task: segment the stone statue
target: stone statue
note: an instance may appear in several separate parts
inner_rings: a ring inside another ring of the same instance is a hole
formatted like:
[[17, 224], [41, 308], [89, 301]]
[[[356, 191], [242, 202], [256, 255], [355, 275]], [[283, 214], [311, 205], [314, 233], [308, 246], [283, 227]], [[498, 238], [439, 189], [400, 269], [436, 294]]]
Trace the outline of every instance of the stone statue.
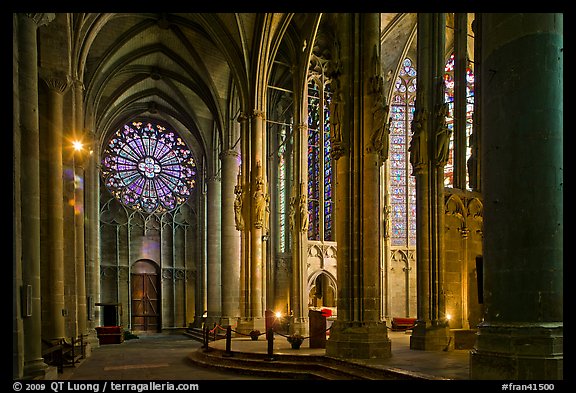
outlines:
[[415, 171], [425, 164], [427, 160], [426, 154], [427, 150], [426, 145], [425, 122], [427, 117], [424, 109], [420, 109], [414, 111], [414, 117], [412, 121], [411, 128], [412, 132], [413, 132], [409, 147], [410, 157], [410, 161]]
[[265, 196], [265, 206], [264, 219], [264, 223], [263, 228], [266, 234], [269, 234], [270, 208], [270, 194], [268, 191]]
[[264, 190], [264, 182], [261, 173], [262, 168], [260, 163], [258, 160], [257, 165], [257, 174], [255, 184], [255, 189], [253, 194], [254, 204], [255, 208], [254, 209], [255, 214], [254, 219], [254, 224], [255, 228], [263, 228], [265, 215], [266, 204], [266, 200]]
[[295, 197], [294, 195], [290, 197], [289, 210], [289, 227], [292, 234], [295, 229], [295, 215], [296, 211], [295, 207], [296, 201], [296, 195]]
[[376, 151], [379, 155], [383, 162], [388, 158], [390, 127], [391, 118], [388, 118], [389, 112], [389, 106], [385, 104], [385, 103], [380, 95], [379, 98], [375, 100], [372, 112], [373, 118], [373, 131], [371, 137], [371, 147], [368, 151]]
[[308, 231], [309, 223], [309, 218], [307, 204], [307, 200], [306, 189], [302, 183], [301, 185], [301, 191], [299, 203], [301, 227], [300, 228], [301, 232], [306, 232]]
[[234, 202], [234, 213], [236, 230], [240, 231], [244, 231], [244, 221], [242, 213], [243, 199], [243, 192], [241, 182], [242, 184], [241, 173], [239, 168], [237, 179], [237, 183], [234, 188], [234, 192], [236, 196]]
[[235, 186], [239, 188], [239, 191], [234, 190], [236, 195], [234, 202], [234, 206], [235, 222], [236, 228], [239, 232], [244, 230], [244, 222], [242, 214], [242, 191], [240, 186]]
[[449, 144], [452, 131], [449, 128], [446, 121], [446, 117], [449, 113], [448, 103], [444, 103], [439, 106], [436, 114], [437, 118], [436, 145], [436, 166], [443, 166], [447, 163], [449, 156]]
[[341, 91], [336, 91], [332, 100], [329, 105], [330, 115], [330, 130], [331, 156], [336, 159], [337, 159], [343, 155], [344, 149], [342, 145], [342, 137], [343, 115], [343, 104], [344, 104]]

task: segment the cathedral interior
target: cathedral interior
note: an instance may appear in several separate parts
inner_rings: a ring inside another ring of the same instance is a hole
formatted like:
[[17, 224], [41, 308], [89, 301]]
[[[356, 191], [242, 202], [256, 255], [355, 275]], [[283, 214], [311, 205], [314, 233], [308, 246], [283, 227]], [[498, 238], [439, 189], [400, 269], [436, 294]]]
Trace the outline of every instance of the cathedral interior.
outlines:
[[527, 13], [13, 13], [13, 29], [13, 379], [49, 378], [52, 372], [44, 357], [52, 342], [80, 340], [93, 349], [99, 346], [96, 328], [108, 324], [105, 305], [114, 305], [114, 324], [134, 333], [183, 331], [206, 323], [237, 327], [238, 331], [264, 330], [267, 311], [278, 313], [288, 320], [290, 333], [309, 333], [309, 311], [329, 310], [331, 327], [325, 354], [345, 359], [390, 357], [389, 326], [404, 318], [414, 322], [409, 347], [415, 351], [470, 350], [470, 379], [563, 379], [563, 14]]

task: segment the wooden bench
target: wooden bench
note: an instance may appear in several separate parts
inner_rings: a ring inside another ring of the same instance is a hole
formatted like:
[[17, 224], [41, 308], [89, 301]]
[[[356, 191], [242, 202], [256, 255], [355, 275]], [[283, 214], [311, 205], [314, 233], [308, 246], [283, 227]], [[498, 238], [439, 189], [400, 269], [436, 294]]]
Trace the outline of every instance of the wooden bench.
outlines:
[[56, 366], [59, 373], [63, 373], [64, 361], [64, 356], [63, 345], [62, 340], [55, 341], [51, 342], [43, 339], [42, 342], [47, 347], [42, 350], [42, 356], [45, 363], [54, 366]]
[[405, 318], [393, 317], [392, 322], [392, 331], [404, 331], [413, 328], [415, 324], [416, 320], [416, 318]]

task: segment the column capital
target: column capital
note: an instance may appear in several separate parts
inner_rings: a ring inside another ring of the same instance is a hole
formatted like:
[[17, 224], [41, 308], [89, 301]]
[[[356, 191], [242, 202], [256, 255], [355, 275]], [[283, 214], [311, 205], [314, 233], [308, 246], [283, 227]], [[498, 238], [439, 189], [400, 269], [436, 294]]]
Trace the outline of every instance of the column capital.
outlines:
[[206, 177], [206, 181], [207, 183], [216, 182], [221, 182], [221, 177], [220, 173], [217, 173], [217, 174], [209, 176]]
[[244, 112], [240, 112], [236, 120], [240, 123], [245, 122], [249, 119], [249, 116]]
[[81, 80], [77, 78], [73, 78], [71, 82], [75, 89], [76, 88], [77, 88], [83, 91], [85, 90], [85, 86], [82, 80]]
[[251, 118], [261, 118], [259, 119], [265, 120], [265, 112], [263, 111], [257, 110], [253, 110], [252, 115], [251, 113]]
[[24, 15], [33, 20], [35, 24], [36, 22], [37, 27], [40, 27], [46, 25], [55, 19], [55, 13], [25, 13]]
[[39, 73], [41, 78], [45, 83], [50, 90], [61, 94], [65, 93], [68, 88], [73, 84], [72, 78], [64, 72], [60, 71], [49, 71], [41, 68]]
[[219, 159], [223, 159], [227, 157], [237, 158], [240, 157], [240, 152], [239, 154], [236, 150], [230, 149], [222, 151], [219, 155]]

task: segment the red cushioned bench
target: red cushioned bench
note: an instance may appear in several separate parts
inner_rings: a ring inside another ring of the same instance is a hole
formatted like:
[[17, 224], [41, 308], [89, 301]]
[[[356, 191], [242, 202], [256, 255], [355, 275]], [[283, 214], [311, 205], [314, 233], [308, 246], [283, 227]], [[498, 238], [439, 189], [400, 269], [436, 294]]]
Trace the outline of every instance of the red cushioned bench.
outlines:
[[405, 318], [393, 317], [392, 322], [392, 330], [395, 331], [402, 331], [406, 330], [411, 329], [415, 326], [416, 318]]

